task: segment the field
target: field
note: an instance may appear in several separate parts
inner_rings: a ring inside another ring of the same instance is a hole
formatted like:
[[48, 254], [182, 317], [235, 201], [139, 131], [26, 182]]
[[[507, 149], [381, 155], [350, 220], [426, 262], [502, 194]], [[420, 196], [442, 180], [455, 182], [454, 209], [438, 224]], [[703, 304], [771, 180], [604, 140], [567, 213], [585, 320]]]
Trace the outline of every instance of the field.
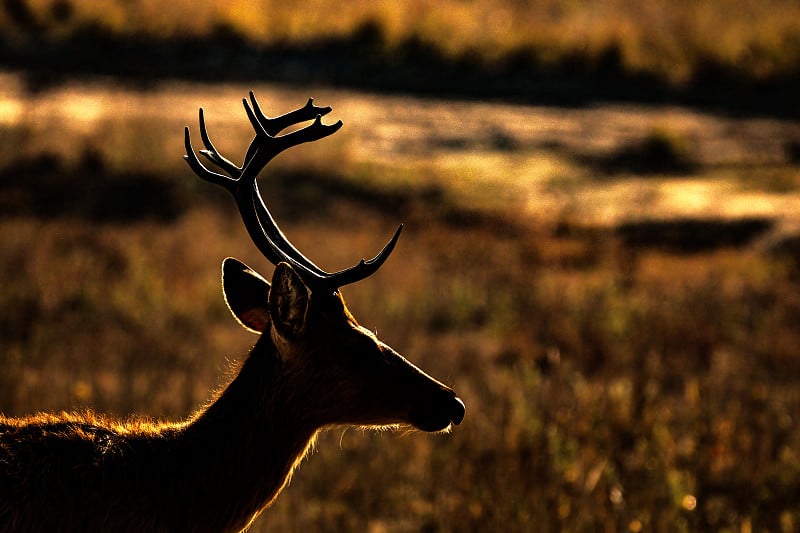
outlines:
[[[407, 225], [397, 250], [379, 274], [345, 291], [356, 317], [413, 361], [457, 390], [467, 405], [466, 421], [449, 435], [371, 433], [352, 430], [328, 430], [278, 502], [259, 520], [253, 531], [317, 530], [322, 531], [796, 531], [800, 526], [800, 431], [795, 417], [800, 410], [800, 167], [798, 123], [779, 119], [732, 119], [674, 107], [620, 106], [553, 108], [384, 96], [326, 88], [256, 85], [254, 90], [269, 112], [278, 113], [301, 105], [310, 94], [346, 124], [334, 137], [282, 154], [262, 180], [262, 189], [287, 235], [324, 267], [335, 270], [376, 249], [399, 220]], [[217, 147], [237, 160], [251, 135], [239, 102], [251, 86], [163, 83], [146, 91], [123, 89], [106, 79], [89, 79], [30, 94], [17, 75], [2, 75], [0, 180], [0, 411], [7, 415], [89, 408], [122, 416], [185, 417], [208, 399], [255, 340], [230, 318], [219, 291], [219, 262], [232, 254], [268, 274], [272, 271], [247, 239], [228, 196], [195, 178], [182, 162], [182, 127], [188, 123], [196, 134], [196, 107], [203, 105]]]

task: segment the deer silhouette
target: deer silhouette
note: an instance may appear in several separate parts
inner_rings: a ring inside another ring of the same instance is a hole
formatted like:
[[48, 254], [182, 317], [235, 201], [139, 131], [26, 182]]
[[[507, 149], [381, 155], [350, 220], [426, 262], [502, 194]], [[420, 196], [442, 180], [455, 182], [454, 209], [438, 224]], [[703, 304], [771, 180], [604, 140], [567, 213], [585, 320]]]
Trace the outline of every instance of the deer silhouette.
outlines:
[[[188, 164], [199, 176], [232, 192], [246, 228], [258, 249], [276, 266], [270, 282], [236, 259], [226, 258], [221, 269], [224, 300], [240, 324], [261, 335], [231, 383], [210, 403], [184, 421], [156, 423], [145, 419], [116, 420], [94, 413], [38, 414], [23, 418], [0, 418], [0, 531], [239, 531], [245, 529], [280, 493], [321, 429], [337, 425], [412, 427], [427, 432], [445, 431], [464, 420], [465, 407], [453, 390], [423, 372], [358, 324], [346, 305], [339, 288], [371, 276], [394, 250], [402, 225], [376, 257], [335, 273], [325, 272], [297, 250], [282, 233], [264, 204], [255, 179], [272, 158], [291, 146], [320, 139], [337, 131], [342, 124], [323, 125], [320, 117], [331, 110], [315, 106], [310, 98], [307, 105], [279, 117], [266, 118], [252, 92], [243, 104], [255, 132], [240, 168], [220, 155], [209, 139], [200, 108], [200, 134], [206, 149], [199, 152], [226, 175], [206, 168], [194, 152], [187, 126], [185, 136]], [[310, 125], [279, 136], [287, 127], [314, 120]]]

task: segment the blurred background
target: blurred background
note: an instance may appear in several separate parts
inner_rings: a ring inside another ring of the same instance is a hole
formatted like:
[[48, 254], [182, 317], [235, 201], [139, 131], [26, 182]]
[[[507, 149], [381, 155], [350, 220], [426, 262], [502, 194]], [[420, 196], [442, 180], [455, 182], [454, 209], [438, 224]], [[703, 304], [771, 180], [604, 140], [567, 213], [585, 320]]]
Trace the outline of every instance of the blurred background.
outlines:
[[327, 270], [342, 268], [378, 249], [401, 220], [407, 225], [396, 252], [377, 275], [345, 290], [358, 319], [411, 360], [455, 388], [467, 404], [466, 421], [447, 436], [328, 430], [275, 505], [257, 522], [252, 531], [786, 531], [800, 529], [800, 134], [800, 6], [796, 1], [553, 1], [469, 0], [378, 2], [284, 1], [1, 0], [0, 13], [0, 412], [9, 415], [88, 408], [124, 417], [139, 413], [172, 420], [187, 416], [209, 399], [256, 340], [231, 319], [220, 294], [219, 264], [233, 254], [269, 276], [272, 269], [249, 242], [229, 195], [194, 176], [182, 161], [184, 125], [197, 136], [197, 108], [204, 107], [210, 135], [222, 153], [239, 163], [252, 134], [240, 101], [252, 88], [268, 115], [279, 115], [304, 104], [310, 95], [346, 125], [334, 136], [284, 152], [266, 171], [260, 188], [288, 237]]

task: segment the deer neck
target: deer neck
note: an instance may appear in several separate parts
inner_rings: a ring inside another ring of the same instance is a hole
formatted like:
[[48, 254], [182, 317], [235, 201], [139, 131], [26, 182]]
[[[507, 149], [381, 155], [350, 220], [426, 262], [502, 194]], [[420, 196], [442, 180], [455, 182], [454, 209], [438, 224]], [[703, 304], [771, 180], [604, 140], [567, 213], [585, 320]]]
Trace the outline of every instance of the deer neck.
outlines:
[[289, 480], [293, 471], [311, 445], [319, 427], [304, 417], [305, 410], [294, 405], [303, 395], [294, 390], [290, 373], [285, 369], [270, 335], [262, 336], [243, 365], [238, 375], [215, 401], [189, 424], [184, 433], [186, 456], [198, 464], [186, 469], [203, 479], [192, 480], [200, 491], [213, 492], [199, 496], [199, 502], [207, 502], [210, 513], [218, 512], [218, 516], [230, 515], [231, 523], [246, 525], [271, 503]]

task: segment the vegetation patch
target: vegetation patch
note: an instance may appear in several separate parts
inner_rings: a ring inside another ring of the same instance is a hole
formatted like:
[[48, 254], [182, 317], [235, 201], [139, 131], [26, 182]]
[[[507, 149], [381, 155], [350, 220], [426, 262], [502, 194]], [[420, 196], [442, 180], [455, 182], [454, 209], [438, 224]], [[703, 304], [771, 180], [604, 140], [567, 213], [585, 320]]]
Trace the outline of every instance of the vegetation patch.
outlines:
[[612, 153], [597, 160], [596, 165], [605, 172], [609, 174], [626, 173], [633, 173], [641, 175], [670, 174], [687, 174], [698, 169], [698, 165], [691, 154], [688, 141], [667, 130], [657, 128], [641, 139], [621, 147]]
[[175, 219], [188, 205], [186, 191], [172, 181], [153, 175], [131, 173], [115, 174], [107, 171], [102, 159], [98, 154], [86, 152], [75, 167], [67, 167], [59, 156], [47, 153], [13, 161], [0, 171], [0, 216], [16, 216], [25, 215], [45, 218], [76, 217], [95, 221], [124, 222], [145, 218], [167, 221]]
[[625, 245], [632, 248], [655, 248], [677, 253], [700, 253], [725, 248], [736, 248], [746, 246], [771, 229], [775, 223], [771, 219], [757, 217], [732, 220], [687, 218], [683, 219], [637, 221], [626, 222], [616, 227], [616, 233]]

